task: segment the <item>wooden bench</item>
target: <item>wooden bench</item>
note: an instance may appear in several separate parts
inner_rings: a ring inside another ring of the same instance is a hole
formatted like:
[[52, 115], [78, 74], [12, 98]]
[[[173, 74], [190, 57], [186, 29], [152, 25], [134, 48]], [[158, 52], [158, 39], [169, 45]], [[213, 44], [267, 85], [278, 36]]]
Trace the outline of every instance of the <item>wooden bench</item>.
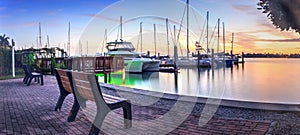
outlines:
[[33, 72], [32, 71], [30, 65], [24, 65], [23, 67], [25, 74], [25, 76], [23, 80], [24, 83], [28, 85], [26, 86], [30, 86], [32, 79], [35, 79], [35, 82], [37, 79], [39, 84], [41, 79], [41, 85], [42, 85], [44, 84], [43, 79], [43, 75], [39, 73]]
[[[54, 71], [55, 73], [57, 82], [59, 87], [60, 93], [58, 100], [55, 107], [55, 111], [60, 111], [64, 100], [69, 94], [73, 93], [73, 90], [70, 82], [72, 81], [71, 76], [71, 71], [69, 70], [55, 69]], [[67, 119], [68, 122], [70, 122], [74, 121], [78, 112], [80, 107], [77, 101], [77, 99], [75, 95], [73, 95], [74, 97], [73, 105], [71, 110]]]
[[73, 81], [72, 81], [74, 88], [74, 92], [81, 107], [84, 107], [86, 101], [88, 100], [96, 102], [97, 110], [96, 116], [92, 126], [89, 134], [98, 134], [99, 132], [104, 119], [109, 112], [116, 109], [121, 108], [123, 109], [123, 113], [124, 121], [125, 128], [129, 128], [132, 127], [132, 123], [131, 104], [129, 100], [103, 94], [102, 93], [100, 88], [99, 83], [94, 73], [74, 72], [72, 72], [72, 77]]

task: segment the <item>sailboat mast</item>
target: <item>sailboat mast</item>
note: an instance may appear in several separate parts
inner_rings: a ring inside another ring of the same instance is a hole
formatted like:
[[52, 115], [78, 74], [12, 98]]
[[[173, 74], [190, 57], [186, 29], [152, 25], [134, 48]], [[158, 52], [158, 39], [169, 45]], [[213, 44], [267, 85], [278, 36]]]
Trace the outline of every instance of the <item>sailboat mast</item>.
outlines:
[[82, 55], [82, 47], [81, 40], [79, 40], [79, 53], [81, 57]]
[[122, 42], [122, 16], [120, 16], [120, 38]]
[[88, 41], [86, 41], [86, 45], [87, 49], [86, 47], [87, 50], [86, 55], [88, 55]]
[[67, 48], [68, 54], [70, 57], [70, 22], [69, 22], [68, 35], [68, 39]]
[[142, 41], [143, 43], [142, 39], [143, 35], [142, 37], [142, 22], [140, 22], [140, 34], [141, 46], [141, 55], [142, 53]]
[[207, 11], [207, 15], [206, 18], [207, 22], [207, 26], [206, 30], [208, 31], [206, 31], [207, 37], [207, 55], [210, 51], [209, 50], [209, 38], [208, 40], [209, 34], [209, 11]]
[[167, 47], [168, 57], [169, 55], [169, 45], [170, 47], [169, 42], [169, 26], [168, 28], [169, 25], [168, 18], [166, 18], [166, 24], [167, 36], [166, 34], [167, 38], [167, 43], [168, 49]]
[[231, 47], [231, 56], [233, 56], [233, 50], [234, 38], [234, 33], [232, 33], [232, 39], [231, 44], [232, 42]]
[[187, 59], [189, 59], [189, 0], [187, 0]]
[[49, 47], [50, 47], [49, 36], [48, 34], [47, 37], [47, 43], [46, 48]]
[[[36, 37], [36, 43], [38, 49], [39, 47], [39, 37]], [[33, 48], [33, 45], [32, 46]]]
[[104, 48], [107, 43], [108, 40], [107, 37], [108, 39], [107, 34], [107, 29], [105, 29], [105, 34], [104, 35], [105, 41], [103, 43], [102, 50], [101, 54], [102, 53], [104, 52]]
[[42, 46], [41, 35], [41, 23], [39, 21], [39, 46], [41, 47]]
[[155, 58], [157, 53], [156, 50], [156, 25], [154, 23], [154, 39], [155, 53]]
[[223, 51], [225, 57], [225, 23], [223, 21]]
[[217, 53], [219, 53], [219, 49], [220, 41], [219, 42], [220, 38], [220, 17], [218, 20], [218, 33], [217, 46]]
[[176, 37], [176, 27], [174, 24], [174, 62], [175, 66], [176, 66], [178, 58], [177, 44]]
[[[176, 41], [176, 26], [174, 25], [174, 41], [175, 41], [175, 43], [177, 43], [177, 41]], [[177, 45], [175, 44], [175, 45]]]

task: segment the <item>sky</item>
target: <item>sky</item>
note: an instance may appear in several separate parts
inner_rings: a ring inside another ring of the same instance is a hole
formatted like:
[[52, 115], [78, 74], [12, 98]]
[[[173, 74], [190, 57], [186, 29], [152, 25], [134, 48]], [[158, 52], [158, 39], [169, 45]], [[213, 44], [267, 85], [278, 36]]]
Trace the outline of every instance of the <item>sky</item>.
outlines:
[[[37, 43], [39, 35], [39, 23], [41, 23], [42, 38], [42, 46], [46, 46], [48, 35], [51, 47], [66, 47], [68, 39], [68, 24], [70, 21], [71, 49], [71, 54], [87, 53], [92, 54], [104, 51], [103, 47], [103, 43], [105, 39], [105, 29], [107, 30], [108, 40], [113, 41], [120, 38], [119, 19], [121, 15], [123, 19], [123, 40], [131, 41], [139, 52], [141, 48], [140, 29], [140, 23], [142, 22], [143, 39], [142, 37], [143, 52], [150, 50], [152, 53], [156, 42], [158, 53], [167, 54], [167, 40], [165, 18], [170, 18], [169, 24], [170, 52], [176, 43], [182, 49], [182, 54], [186, 53], [186, 19], [181, 19], [186, 17], [185, 10], [185, 0], [101, 0], [0, 0], [0, 35], [5, 34], [16, 42], [16, 48], [41, 47]], [[234, 32], [234, 53], [300, 53], [300, 41], [299, 34], [292, 31], [281, 31], [275, 28], [265, 14], [256, 9], [258, 0], [190, 0], [190, 36], [189, 49], [193, 52], [195, 42], [199, 40], [203, 47], [206, 47], [207, 34], [204, 29], [205, 25], [207, 11], [209, 11], [209, 34], [210, 48], [217, 49], [217, 33], [216, 26], [218, 17], [221, 19], [220, 34], [220, 50], [223, 50], [223, 29], [222, 21], [225, 25], [225, 50], [229, 53], [231, 46], [231, 36]], [[175, 41], [173, 29], [175, 24], [177, 34], [179, 33], [179, 43]], [[154, 41], [154, 24], [156, 24], [156, 41]], [[79, 41], [83, 48], [80, 53]], [[180, 32], [180, 24], [183, 24]]]

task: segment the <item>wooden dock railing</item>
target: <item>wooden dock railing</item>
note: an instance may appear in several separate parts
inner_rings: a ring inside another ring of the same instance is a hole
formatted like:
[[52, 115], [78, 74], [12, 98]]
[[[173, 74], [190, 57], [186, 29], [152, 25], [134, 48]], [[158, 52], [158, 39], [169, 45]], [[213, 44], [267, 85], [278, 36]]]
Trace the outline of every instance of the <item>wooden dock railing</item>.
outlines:
[[113, 72], [124, 69], [124, 59], [121, 57], [103, 56], [99, 57], [76, 57], [72, 58], [71, 66], [72, 70], [82, 71], [85, 72], [104, 73], [108, 73]]

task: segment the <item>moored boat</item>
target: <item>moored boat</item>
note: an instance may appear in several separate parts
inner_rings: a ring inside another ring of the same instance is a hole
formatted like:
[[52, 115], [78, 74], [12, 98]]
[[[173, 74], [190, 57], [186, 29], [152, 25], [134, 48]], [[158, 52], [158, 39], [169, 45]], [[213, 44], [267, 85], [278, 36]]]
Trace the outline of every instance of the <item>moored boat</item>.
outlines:
[[149, 58], [142, 58], [140, 53], [137, 53], [132, 43], [131, 42], [127, 42], [120, 40], [122, 41], [118, 41], [112, 42], [107, 43], [106, 47], [108, 51], [106, 54], [110, 56], [120, 56], [124, 58], [125, 70], [127, 72], [140, 73], [145, 71], [146, 72], [152, 71], [151, 72], [155, 71], [159, 71], [159, 67], [160, 61]]

